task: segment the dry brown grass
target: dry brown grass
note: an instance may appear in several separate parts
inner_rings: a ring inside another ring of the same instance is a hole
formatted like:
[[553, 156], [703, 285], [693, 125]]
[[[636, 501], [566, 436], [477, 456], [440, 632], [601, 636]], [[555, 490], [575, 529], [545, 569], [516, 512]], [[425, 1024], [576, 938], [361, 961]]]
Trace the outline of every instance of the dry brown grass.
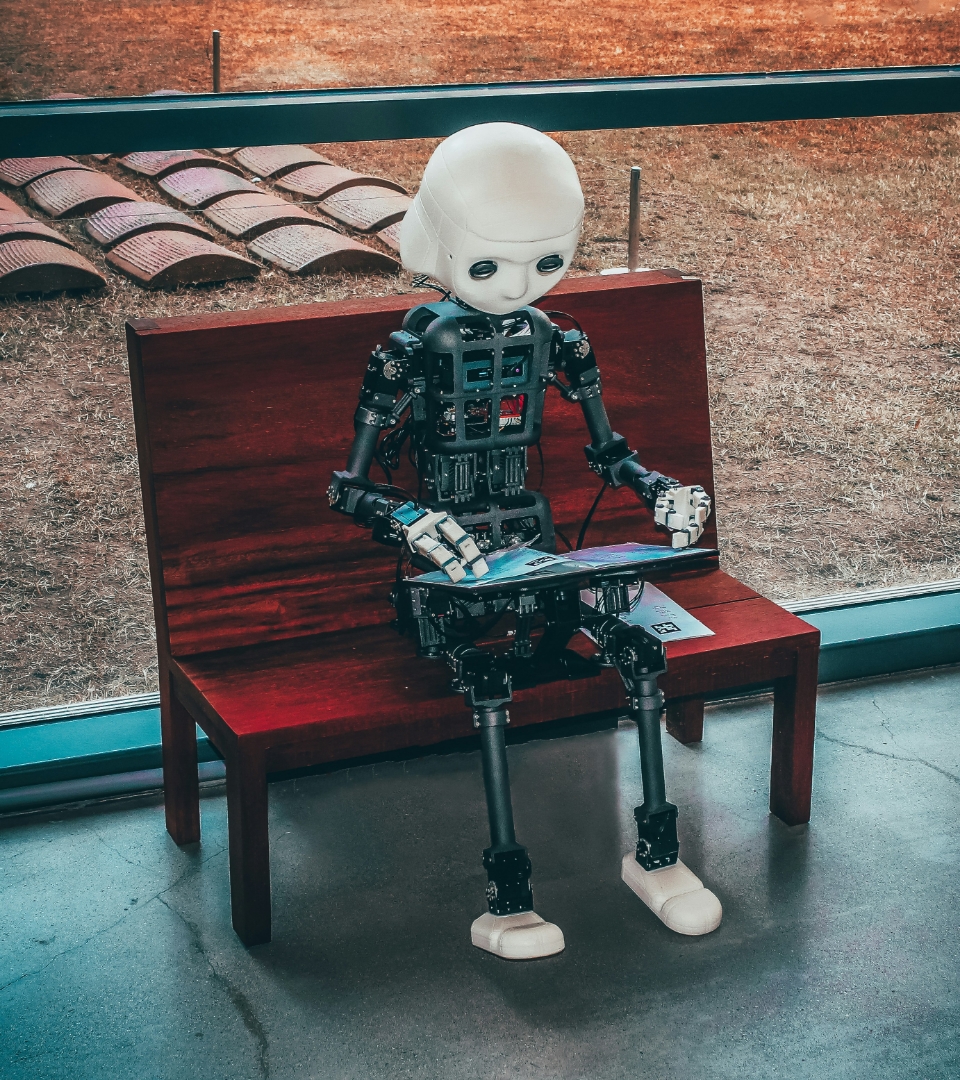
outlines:
[[6, 71], [8, 97], [44, 96], [55, 89], [83, 93], [143, 93], [162, 88], [210, 89], [209, 31], [216, 26], [223, 32], [223, 88], [239, 90], [345, 85], [373, 85], [717, 71], [951, 63], [960, 55], [956, 24], [956, 0], [797, 2], [746, 5], [732, 1], [612, 0], [589, 4], [574, 0], [491, 0], [454, 4], [433, 0], [273, 0], [163, 3], [158, 0], [73, 0], [72, 4], [1, 0], [0, 70]]
[[[577, 162], [589, 204], [577, 274], [625, 261], [626, 167], [644, 165], [644, 262], [700, 275], [705, 281], [720, 531], [727, 567], [768, 595], [786, 597], [960, 575], [960, 444], [955, 423], [960, 396], [960, 334], [957, 301], [960, 124], [952, 116], [700, 129], [583, 133], [559, 137]], [[257, 282], [150, 295], [112, 274], [102, 295], [0, 304], [0, 710], [154, 688], [155, 655], [122, 330], [124, 319], [405, 291], [408, 278], [294, 279], [268, 272]], [[373, 45], [378, 6], [283, 6], [233, 7], [140, 5], [17, 8], [13, 16], [23, 69], [10, 85], [15, 94], [103, 88], [110, 54], [98, 46], [121, 14], [134, 12], [138, 35], [151, 42], [217, 23], [225, 30], [246, 20], [252, 43], [234, 77], [244, 88], [328, 81], [285, 66], [301, 41], [338, 42], [319, 22], [340, 20], [359, 34], [349, 47], [319, 46], [303, 62], [309, 72], [320, 54], [331, 67], [329, 81], [362, 82], [867, 63], [940, 62], [955, 59], [955, 38], [943, 30], [954, 9], [834, 5], [834, 24], [797, 5], [746, 13], [740, 30], [728, 7], [605, 4], [600, 12], [577, 9], [577, 50], [563, 18], [572, 5], [529, 5], [508, 53], [526, 66], [470, 68], [470, 57], [493, 45], [507, 58], [505, 32], [488, 33], [509, 6], [457, 7], [448, 34], [414, 73], [396, 67], [416, 32], [425, 41], [439, 24], [440, 5], [389, 5], [401, 29]], [[415, 185], [434, 142], [327, 147], [336, 160]], [[115, 84], [118, 91], [203, 85], [203, 57], [154, 50], [145, 85]], [[26, 69], [55, 28], [59, 41], [73, 42]], [[634, 41], [629, 57], [603, 51], [616, 32]], [[102, 267], [103, 260], [74, 223], [67, 228], [82, 250]], [[537, 57], [562, 58], [561, 70], [545, 70]], [[280, 74], [263, 76], [268, 59]]]

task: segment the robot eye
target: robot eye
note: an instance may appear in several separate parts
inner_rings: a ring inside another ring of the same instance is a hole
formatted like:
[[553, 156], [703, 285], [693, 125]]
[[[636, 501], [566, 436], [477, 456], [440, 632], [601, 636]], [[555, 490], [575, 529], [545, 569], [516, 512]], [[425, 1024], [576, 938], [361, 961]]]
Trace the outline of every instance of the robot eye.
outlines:
[[496, 262], [491, 260], [484, 260], [474, 263], [469, 269], [469, 275], [474, 279], [482, 280], [493, 276], [497, 271], [498, 267]]
[[542, 274], [552, 273], [559, 269], [563, 266], [563, 260], [561, 256], [557, 254], [553, 254], [544, 257], [539, 260], [537, 264], [537, 270]]

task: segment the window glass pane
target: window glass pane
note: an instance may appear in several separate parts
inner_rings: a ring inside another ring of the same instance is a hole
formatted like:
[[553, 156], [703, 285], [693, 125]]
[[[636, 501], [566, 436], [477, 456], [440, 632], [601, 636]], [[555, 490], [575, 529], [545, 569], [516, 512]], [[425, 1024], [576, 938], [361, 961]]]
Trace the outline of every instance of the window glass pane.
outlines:
[[[725, 566], [768, 596], [790, 598], [960, 576], [960, 488], [955, 417], [960, 403], [960, 334], [956, 304], [960, 122], [948, 115], [772, 125], [575, 133], [557, 135], [577, 163], [588, 202], [583, 239], [572, 274], [625, 264], [628, 167], [643, 165], [641, 231], [643, 264], [675, 267], [704, 281], [720, 530]], [[223, 31], [224, 90], [957, 62], [956, 5], [934, 1], [900, 6], [857, 3], [779, 5], [503, 3], [478, 7], [417, 3], [322, 5], [259, 4], [254, 24], [248, 8], [140, 4], [98, 8], [44, 3], [9, 6], [0, 40], [0, 98], [24, 98], [66, 93], [103, 95], [210, 89], [209, 28]], [[155, 689], [155, 648], [123, 332], [124, 320], [410, 291], [410, 277], [345, 274], [298, 278], [265, 265], [258, 280], [150, 293], [110, 269], [78, 217], [49, 220], [15, 188], [2, 191], [74, 245], [108, 280], [98, 293], [0, 301], [0, 711]], [[389, 178], [413, 191], [436, 140], [316, 147], [339, 165]], [[155, 182], [108, 161], [80, 158], [149, 199], [164, 201]], [[245, 245], [214, 228], [215, 241], [249, 258]]]
[[[726, 567], [768, 596], [790, 598], [960, 576], [960, 496], [955, 419], [960, 401], [960, 341], [956, 297], [960, 125], [951, 115], [804, 124], [566, 134], [558, 136], [577, 162], [588, 203], [583, 240], [572, 273], [590, 273], [625, 262], [628, 163], [644, 165], [641, 223], [644, 265], [673, 266], [704, 280], [720, 530]], [[152, 689], [156, 681], [151, 608], [122, 325], [128, 314], [150, 317], [358, 296], [410, 289], [410, 277], [336, 275], [300, 278], [265, 268], [259, 280], [152, 293], [107, 270], [101, 252], [84, 235], [80, 220], [57, 225], [105, 274], [109, 285], [100, 293], [1, 302], [3, 534], [2, 695], [7, 709]], [[336, 162], [392, 177], [414, 188], [434, 142], [322, 146]], [[107, 162], [104, 168], [149, 193], [149, 182], [132, 179]]]

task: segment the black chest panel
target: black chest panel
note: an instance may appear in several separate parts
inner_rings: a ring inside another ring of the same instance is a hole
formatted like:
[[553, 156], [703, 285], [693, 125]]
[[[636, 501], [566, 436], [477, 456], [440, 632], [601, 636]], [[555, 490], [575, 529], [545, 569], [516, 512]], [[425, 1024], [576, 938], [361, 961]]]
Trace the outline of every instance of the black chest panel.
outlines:
[[427, 409], [426, 448], [438, 454], [474, 453], [503, 447], [533, 445], [540, 438], [544, 393], [550, 369], [555, 328], [548, 317], [532, 307], [501, 317], [466, 310], [451, 302], [439, 302], [411, 309], [404, 321], [404, 330], [417, 334], [422, 344], [422, 360], [426, 386]]
[[449, 508], [487, 551], [513, 541], [540, 538], [538, 545], [553, 549], [553, 529], [547, 502], [538, 494], [526, 491], [527, 449], [540, 440], [545, 390], [554, 364], [558, 333], [550, 318], [536, 308], [526, 307], [503, 317], [466, 309], [449, 300], [412, 308], [404, 320], [403, 330], [418, 339], [425, 406], [418, 433], [418, 463], [432, 502]]

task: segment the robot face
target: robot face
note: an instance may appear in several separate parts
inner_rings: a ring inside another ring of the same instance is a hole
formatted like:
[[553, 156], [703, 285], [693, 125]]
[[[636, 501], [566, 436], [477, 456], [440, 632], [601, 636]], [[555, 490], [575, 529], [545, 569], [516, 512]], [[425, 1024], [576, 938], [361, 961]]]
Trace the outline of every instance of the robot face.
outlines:
[[567, 235], [532, 243], [498, 242], [467, 234], [457, 254], [448, 259], [450, 270], [444, 281], [460, 299], [481, 311], [499, 315], [506, 314], [526, 305], [546, 293], [564, 276], [574, 255], [579, 233], [578, 229]]
[[562, 147], [541, 132], [520, 125], [496, 123], [466, 128], [439, 144], [428, 164], [419, 190], [401, 225], [400, 247], [403, 264], [408, 270], [431, 275], [468, 304], [489, 314], [502, 315], [523, 307], [552, 288], [568, 269], [574, 255], [583, 216], [584, 200], [574, 165]]

